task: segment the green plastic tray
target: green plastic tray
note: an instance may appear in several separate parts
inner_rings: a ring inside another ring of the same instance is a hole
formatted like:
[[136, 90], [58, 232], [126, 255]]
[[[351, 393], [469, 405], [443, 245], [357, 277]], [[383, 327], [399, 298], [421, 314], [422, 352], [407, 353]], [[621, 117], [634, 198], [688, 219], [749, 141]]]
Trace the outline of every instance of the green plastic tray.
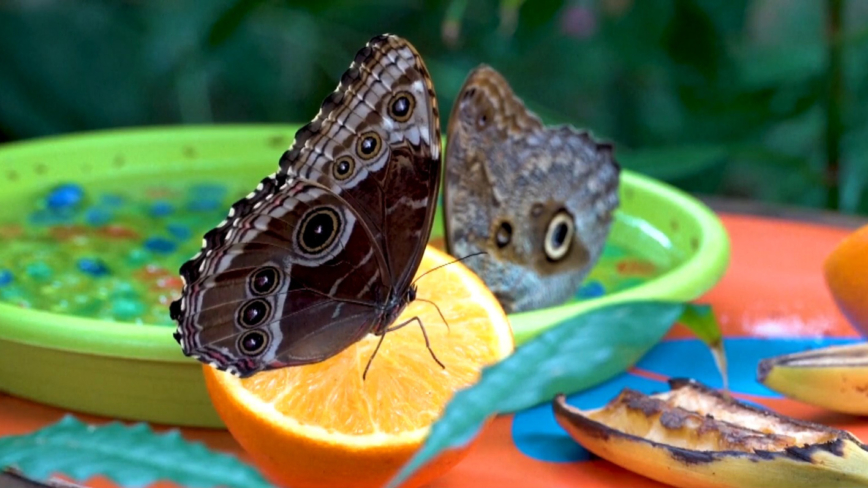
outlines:
[[[54, 314], [0, 303], [0, 391], [75, 411], [120, 418], [184, 426], [219, 427], [223, 425], [211, 405], [202, 378], [200, 363], [183, 356], [172, 336], [174, 327], [126, 324]], [[171, 126], [167, 127], [104, 131], [46, 138], [0, 146], [0, 217], [6, 218], [26, 212], [34, 198], [60, 182], [74, 181], [92, 188], [108, 182], [128, 181], [132, 184], [169, 179], [195, 181], [208, 174], [232, 181], [248, 181], [252, 189], [262, 177], [274, 171], [281, 154], [290, 144], [299, 125]], [[679, 190], [624, 170], [621, 185], [622, 202], [610, 238], [612, 242], [643, 246], [658, 261], [668, 262], [673, 268], [659, 278], [622, 292], [559, 307], [510, 316], [517, 342], [521, 343], [565, 317], [607, 303], [641, 298], [692, 300], [711, 288], [723, 275], [729, 259], [729, 240], [719, 220], [706, 206]], [[442, 235], [442, 225], [435, 225], [434, 237]]]

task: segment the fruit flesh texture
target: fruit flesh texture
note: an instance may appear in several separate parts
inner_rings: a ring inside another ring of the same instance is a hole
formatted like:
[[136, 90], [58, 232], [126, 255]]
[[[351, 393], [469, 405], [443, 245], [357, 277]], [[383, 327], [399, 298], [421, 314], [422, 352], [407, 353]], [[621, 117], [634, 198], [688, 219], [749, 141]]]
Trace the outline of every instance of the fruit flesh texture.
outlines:
[[624, 392], [606, 407], [589, 414], [588, 417], [619, 431], [655, 442], [698, 451], [730, 451], [753, 452], [757, 450], [779, 451], [789, 447], [828, 442], [836, 437], [834, 433], [813, 431], [781, 421], [777, 418], [764, 416], [737, 408], [715, 397], [709, 397], [687, 389], [680, 389], [653, 397], [629, 390]]
[[[321, 363], [259, 373], [242, 380], [204, 365], [205, 379], [215, 407], [234, 437], [267, 476], [281, 485], [299, 487], [350, 486], [360, 488], [383, 486], [419, 448], [431, 424], [456, 390], [475, 382], [483, 366], [504, 358], [514, 348], [511, 330], [503, 310], [481, 281], [458, 262], [420, 279], [418, 296], [436, 302], [450, 327], [446, 327], [436, 308], [420, 300], [409, 305], [397, 322], [418, 316], [424, 325], [433, 351], [446, 366], [444, 371], [431, 357], [417, 324], [387, 333], [364, 382], [360, 376], [379, 338], [370, 335], [333, 357]], [[420, 471], [407, 486], [416, 486], [432, 479], [462, 459], [469, 447], [448, 451]], [[416, 276], [453, 258], [428, 248]]]
[[736, 402], [704, 387], [686, 389], [682, 386], [673, 391], [652, 396], [626, 391], [603, 408], [591, 411], [582, 411], [567, 404], [562, 395], [554, 401], [555, 416], [562, 427], [577, 441], [596, 455], [649, 478], [683, 488], [739, 488], [757, 486], [773, 488], [815, 488], [819, 486], [868, 487], [868, 453], [859, 441], [849, 433], [818, 424], [792, 419]]

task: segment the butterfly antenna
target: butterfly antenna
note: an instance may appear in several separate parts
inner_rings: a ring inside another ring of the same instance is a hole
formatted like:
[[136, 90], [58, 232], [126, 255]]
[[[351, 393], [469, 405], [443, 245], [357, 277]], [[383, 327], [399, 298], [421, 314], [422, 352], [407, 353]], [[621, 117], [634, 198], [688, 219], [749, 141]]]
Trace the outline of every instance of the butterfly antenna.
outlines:
[[421, 279], [421, 278], [434, 271], [449, 265], [454, 264], [458, 262], [463, 261], [469, 258], [481, 255], [487, 254], [487, 251], [481, 251], [459, 258], [455, 259], [449, 262], [435, 267], [425, 272], [416, 278], [411, 284], [414, 284]]
[[416, 300], [423, 302], [428, 303], [435, 307], [442, 320], [446, 326], [448, 331], [452, 332], [451, 331], [448, 321], [446, 320], [444, 315], [438, 305], [434, 302], [430, 300], [422, 298], [417, 297]]

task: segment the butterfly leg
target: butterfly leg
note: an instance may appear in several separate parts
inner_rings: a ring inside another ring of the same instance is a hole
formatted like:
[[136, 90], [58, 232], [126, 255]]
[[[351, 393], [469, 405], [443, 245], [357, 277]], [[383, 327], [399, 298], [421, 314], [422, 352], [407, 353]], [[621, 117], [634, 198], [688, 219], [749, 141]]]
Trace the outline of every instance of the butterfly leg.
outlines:
[[429, 339], [425, 328], [421, 320], [418, 316], [414, 316], [414, 317], [406, 321], [391, 327], [387, 328], [384, 332], [391, 332], [399, 329], [415, 321], [419, 324], [422, 333], [425, 341], [426, 346], [429, 352], [436, 363], [442, 367], [440, 368], [446, 369], [445, 365], [439, 360], [431, 347]]
[[371, 365], [373, 359], [376, 355], [385, 337], [385, 333], [380, 336], [380, 338], [375, 348], [375, 349], [370, 357], [364, 370], [362, 378], [363, 378], [363, 382], [366, 378], [367, 373]]
[[376, 347], [369, 360], [363, 373], [363, 381], [364, 381], [373, 359], [377, 353], [385, 337], [386, 333], [395, 331], [415, 321], [419, 324], [421, 330], [425, 341], [426, 346], [435, 362], [444, 369], [446, 369], [446, 367], [437, 357], [432, 348], [424, 326], [420, 318], [416, 316], [402, 323], [386, 328], [381, 336]]
[[[434, 306], [447, 328], [447, 332], [451, 332], [449, 324], [439, 307], [435, 302], [422, 298], [417, 297], [415, 300], [431, 304], [433, 306]], [[421, 321], [420, 324], [421, 326]]]

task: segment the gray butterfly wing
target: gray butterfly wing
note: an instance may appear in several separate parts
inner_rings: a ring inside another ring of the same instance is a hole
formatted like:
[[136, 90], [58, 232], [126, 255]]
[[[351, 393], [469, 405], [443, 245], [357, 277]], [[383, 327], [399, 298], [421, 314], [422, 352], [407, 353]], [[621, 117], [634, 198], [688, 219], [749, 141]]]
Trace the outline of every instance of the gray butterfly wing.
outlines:
[[610, 229], [618, 199], [619, 166], [613, 157], [611, 145], [594, 141], [589, 134], [569, 127], [546, 128], [537, 116], [530, 112], [515, 95], [504, 78], [490, 67], [480, 66], [469, 75], [457, 97], [450, 116], [447, 138], [444, 207], [447, 247], [456, 257], [484, 251], [486, 255], [466, 262], [492, 290], [508, 312], [518, 312], [562, 303], [574, 295], [601, 253]]

